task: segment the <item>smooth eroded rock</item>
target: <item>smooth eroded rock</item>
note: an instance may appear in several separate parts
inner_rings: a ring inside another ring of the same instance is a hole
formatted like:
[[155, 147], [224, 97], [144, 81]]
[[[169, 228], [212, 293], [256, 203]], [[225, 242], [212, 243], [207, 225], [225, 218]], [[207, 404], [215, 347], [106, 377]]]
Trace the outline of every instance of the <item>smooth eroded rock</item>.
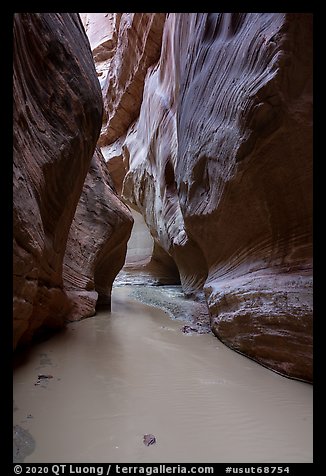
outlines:
[[141, 211], [155, 241], [171, 256], [178, 267], [183, 288], [188, 294], [204, 288], [211, 316], [212, 328], [216, 335], [232, 348], [285, 375], [310, 381], [312, 377], [312, 19], [310, 14], [254, 13], [192, 13], [188, 14], [169, 14], [165, 24], [159, 62], [148, 70], [139, 118], [121, 145], [122, 162], [129, 167], [121, 189], [124, 197]]
[[88, 172], [70, 231], [65, 255], [63, 272], [65, 289], [72, 302], [72, 308], [67, 318], [71, 320], [77, 320], [94, 315], [97, 303], [110, 307], [112, 283], [125, 262], [127, 244], [133, 224], [133, 219], [129, 210], [115, 192], [103, 157], [98, 147], [95, 152]]
[[131, 209], [134, 222], [131, 235], [127, 245], [127, 252], [124, 265], [117, 277], [115, 281], [115, 285], [145, 284], [150, 285], [180, 284], [180, 280], [178, 270], [173, 260], [152, 238], [141, 214], [135, 210]]
[[13, 211], [14, 261], [13, 265], [14, 313], [14, 345], [28, 341], [41, 326], [60, 327], [71, 307], [63, 288], [62, 277], [62, 265], [69, 230], [94, 150], [101, 126], [102, 106], [101, 91], [98, 83], [88, 40], [78, 15], [73, 13], [15, 13], [14, 18], [13, 138], [14, 144], [13, 188]]
[[160, 53], [162, 33], [165, 20], [165, 13], [83, 13], [81, 17], [90, 41], [102, 90], [104, 105], [104, 118], [99, 143], [101, 147], [111, 144], [121, 136], [138, 116], [141, 104], [145, 77], [148, 67], [157, 61]]

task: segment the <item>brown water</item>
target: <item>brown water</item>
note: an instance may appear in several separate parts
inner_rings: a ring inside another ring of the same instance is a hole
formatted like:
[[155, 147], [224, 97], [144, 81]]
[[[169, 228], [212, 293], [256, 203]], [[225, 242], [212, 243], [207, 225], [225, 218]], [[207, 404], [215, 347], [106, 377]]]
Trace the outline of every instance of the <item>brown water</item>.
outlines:
[[[179, 330], [184, 323], [171, 319], [162, 311], [133, 300], [130, 296], [132, 287], [114, 288], [112, 314], [102, 312], [93, 318], [69, 325], [65, 331], [32, 348], [14, 372], [14, 424], [29, 432], [36, 445], [31, 445], [24, 462], [42, 463], [79, 462], [170, 463], [193, 462], [198, 463], [231, 462], [312, 462], [312, 386], [285, 378], [228, 349], [211, 334], [185, 335]], [[148, 447], [143, 444], [143, 436], [149, 433], [155, 435], [158, 443]], [[39, 374], [52, 375], [54, 378], [43, 379], [36, 385]]]

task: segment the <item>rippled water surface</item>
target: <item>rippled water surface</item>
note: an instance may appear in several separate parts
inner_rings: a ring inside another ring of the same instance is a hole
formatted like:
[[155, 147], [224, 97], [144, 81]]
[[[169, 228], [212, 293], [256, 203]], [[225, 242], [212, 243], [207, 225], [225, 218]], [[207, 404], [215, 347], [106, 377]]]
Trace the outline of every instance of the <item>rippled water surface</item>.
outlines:
[[[30, 436], [34, 442], [25, 453], [23, 448], [16, 450], [24, 454], [25, 462], [131, 462], [170, 463], [193, 462], [312, 462], [312, 388], [309, 384], [287, 379], [228, 349], [211, 334], [185, 334], [180, 330], [184, 323], [171, 319], [161, 310], [135, 300], [135, 287], [116, 287], [113, 292], [112, 314], [101, 312], [95, 317], [68, 325], [66, 330], [35, 346], [21, 358], [14, 371], [14, 425]], [[156, 444], [146, 447], [143, 442], [143, 436], [150, 433], [156, 437]], [[38, 379], [39, 374], [48, 377]]]

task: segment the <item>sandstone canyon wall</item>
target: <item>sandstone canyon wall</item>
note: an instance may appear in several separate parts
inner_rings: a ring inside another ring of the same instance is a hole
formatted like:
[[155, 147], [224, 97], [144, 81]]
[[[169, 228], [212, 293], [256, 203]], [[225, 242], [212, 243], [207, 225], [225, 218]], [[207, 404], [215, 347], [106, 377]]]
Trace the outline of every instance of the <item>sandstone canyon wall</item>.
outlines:
[[[101, 133], [98, 143], [105, 158], [116, 191], [121, 194], [123, 180], [129, 168], [129, 153], [126, 143], [126, 135], [128, 130], [128, 142], [133, 140], [133, 128], [141, 107], [144, 89], [145, 77], [149, 68], [156, 64], [161, 52], [162, 37], [166, 14], [162, 13], [80, 13], [81, 17], [90, 42], [98, 76], [101, 86], [104, 103], [104, 112]], [[156, 240], [151, 259], [137, 265], [139, 280], [146, 282], [165, 284], [179, 283], [179, 272], [174, 262]], [[128, 256], [122, 281], [131, 283], [135, 269], [135, 265]], [[140, 228], [137, 219], [138, 206], [129, 202], [135, 213], [137, 223], [134, 232], [138, 235]]]
[[[213, 332], [230, 347], [285, 375], [312, 381], [312, 54], [312, 19], [310, 14], [252, 13], [173, 13], [166, 16], [158, 62], [142, 63], [147, 69], [142, 95], [138, 96], [133, 110], [110, 135], [104, 122], [100, 144], [109, 166], [113, 166], [116, 187], [130, 204], [141, 212], [159, 250], [171, 257], [177, 266], [184, 291], [190, 294], [204, 289], [210, 313]], [[110, 72], [101, 89], [106, 99], [109, 88], [119, 100], [105, 103], [105, 120], [109, 122], [125, 96], [125, 75], [131, 80], [143, 66], [129, 61], [136, 48], [123, 48], [119, 38], [132, 37], [131, 19], [119, 17], [113, 15], [109, 35], [116, 46], [110, 50]], [[139, 22], [133, 26], [142, 42], [144, 29]], [[138, 119], [134, 122], [139, 104], [142, 98]], [[98, 35], [97, 53], [101, 42]], [[152, 14], [122, 14], [127, 15], [156, 15]]]
[[114, 191], [114, 187], [100, 150], [97, 148], [92, 159], [90, 169], [87, 175], [68, 238], [67, 248], [64, 259], [63, 273], [65, 289], [73, 304], [68, 317], [69, 320], [78, 320], [82, 317], [94, 316], [96, 306], [103, 305], [110, 309], [110, 300], [112, 284], [116, 276], [124, 264], [128, 241], [133, 223], [133, 219], [129, 210], [121, 201]]
[[165, 18], [165, 13], [88, 13], [80, 15], [89, 38], [101, 86], [104, 103], [104, 115], [99, 144], [102, 147], [109, 145], [124, 134], [133, 121], [138, 117], [141, 104], [145, 77], [148, 67], [158, 60], [161, 46], [161, 40]]
[[104, 112], [101, 133], [98, 143], [107, 163], [117, 191], [121, 193], [123, 179], [128, 169], [128, 157], [126, 149], [123, 145], [128, 129], [138, 117], [142, 102], [145, 76], [149, 67], [157, 62], [160, 55], [163, 30], [166, 13], [81, 13], [80, 15], [90, 42], [98, 76], [100, 82], [104, 104]]
[[[94, 313], [96, 299], [108, 303], [113, 279], [122, 266], [132, 221], [130, 213], [114, 193], [109, 176], [99, 150], [93, 155], [100, 131], [103, 106], [101, 92], [88, 40], [78, 14], [34, 13], [14, 14], [14, 73], [13, 84], [14, 114], [13, 128], [14, 150], [13, 183], [13, 236], [14, 240], [13, 289], [14, 347], [29, 341], [38, 329], [59, 327], [68, 319], [82, 318]], [[63, 263], [66, 252], [64, 274], [67, 293], [63, 284]]]

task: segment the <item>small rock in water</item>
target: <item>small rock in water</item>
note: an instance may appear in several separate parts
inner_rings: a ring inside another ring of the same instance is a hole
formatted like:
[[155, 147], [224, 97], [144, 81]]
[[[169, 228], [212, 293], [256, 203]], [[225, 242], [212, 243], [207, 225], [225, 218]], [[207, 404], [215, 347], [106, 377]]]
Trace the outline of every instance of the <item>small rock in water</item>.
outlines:
[[[41, 380], [46, 379], [51, 379], [54, 377], [51, 375], [44, 374], [40, 374], [39, 373], [38, 378], [37, 382], [33, 385], [37, 386], [35, 385], [39, 385], [41, 384]], [[46, 388], [43, 385], [41, 386], [44, 388]]]
[[156, 443], [156, 437], [154, 435], [150, 434], [145, 434], [147, 435], [144, 435], [143, 441], [146, 446], [148, 446], [152, 445]]
[[188, 325], [186, 325], [181, 328], [182, 332], [186, 334], [194, 332], [198, 332], [198, 329], [195, 328]]

